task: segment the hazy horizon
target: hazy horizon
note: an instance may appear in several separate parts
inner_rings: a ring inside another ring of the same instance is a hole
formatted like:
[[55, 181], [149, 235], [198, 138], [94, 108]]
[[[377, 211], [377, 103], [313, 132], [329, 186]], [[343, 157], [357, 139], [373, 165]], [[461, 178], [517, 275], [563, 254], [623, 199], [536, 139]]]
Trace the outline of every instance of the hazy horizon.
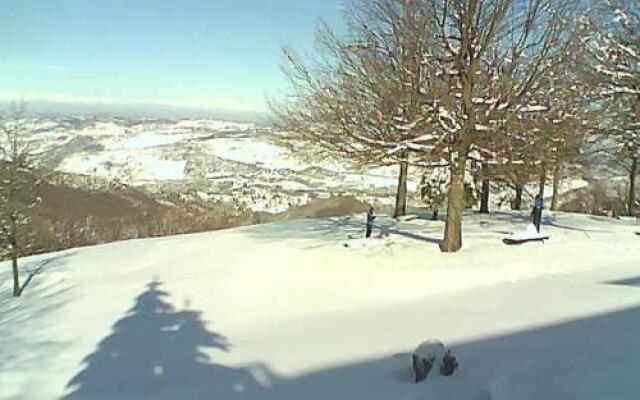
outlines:
[[27, 101], [23, 99], [12, 101], [0, 100], [0, 114], [11, 111], [13, 105], [24, 101], [26, 114], [38, 117], [86, 116], [103, 117], [150, 118], [183, 119], [214, 119], [238, 122], [246, 122], [268, 124], [271, 118], [269, 112], [255, 112], [217, 108], [192, 108], [157, 104], [133, 103], [90, 103], [43, 101]]
[[0, 16], [0, 45], [4, 50], [0, 70], [0, 103], [24, 100], [32, 106], [32, 112], [46, 112], [68, 110], [73, 113], [107, 113], [116, 110], [146, 114], [169, 113], [187, 117], [193, 115], [230, 115], [234, 118], [251, 119], [262, 118], [267, 112], [266, 98], [279, 96], [287, 85], [280, 69], [282, 45], [290, 45], [305, 53], [312, 48], [316, 24], [322, 20], [332, 23], [339, 19], [342, 0], [303, 2], [284, 0], [265, 2], [259, 0], [229, 1], [186, 0], [180, 3], [149, 0], [96, 2], [77, 0], [23, 0], [13, 5], [10, 12]]

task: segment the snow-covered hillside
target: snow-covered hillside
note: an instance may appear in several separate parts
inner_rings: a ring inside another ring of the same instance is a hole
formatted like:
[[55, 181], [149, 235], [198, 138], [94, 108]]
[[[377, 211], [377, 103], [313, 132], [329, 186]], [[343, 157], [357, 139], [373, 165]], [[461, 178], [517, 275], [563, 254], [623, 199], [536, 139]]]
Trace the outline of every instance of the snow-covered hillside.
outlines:
[[[24, 260], [23, 275], [29, 281], [22, 298], [10, 300], [9, 265], [0, 265], [0, 380], [0, 400], [100, 399], [351, 399], [559, 400], [574, 399], [637, 399], [640, 388], [636, 375], [640, 367], [640, 238], [636, 221], [558, 213], [547, 215], [542, 229], [552, 237], [549, 242], [506, 247], [500, 239], [525, 227], [528, 217], [523, 214], [499, 213], [490, 215], [470, 214], [465, 218], [464, 249], [456, 254], [440, 254], [437, 245], [444, 223], [415, 217], [396, 223], [383, 217], [379, 227], [386, 235], [364, 242], [360, 217], [283, 222], [194, 235], [129, 241], [44, 255]], [[412, 384], [410, 351], [421, 341], [433, 338], [444, 341], [458, 357], [461, 367], [451, 378], [431, 376], [424, 383]]]
[[[397, 168], [391, 167], [364, 171], [352, 169], [350, 165], [321, 160], [310, 164], [277, 143], [272, 130], [253, 124], [211, 120], [161, 120], [75, 117], [38, 118], [29, 140], [41, 166], [67, 173], [93, 176], [149, 189], [184, 193], [186, 188], [191, 188], [203, 199], [237, 204], [253, 211], [282, 212], [293, 206], [305, 204], [315, 197], [328, 197], [334, 195], [353, 195], [363, 200], [386, 204], [390, 203], [396, 186]], [[410, 189], [415, 191], [420, 177], [412, 176]]]

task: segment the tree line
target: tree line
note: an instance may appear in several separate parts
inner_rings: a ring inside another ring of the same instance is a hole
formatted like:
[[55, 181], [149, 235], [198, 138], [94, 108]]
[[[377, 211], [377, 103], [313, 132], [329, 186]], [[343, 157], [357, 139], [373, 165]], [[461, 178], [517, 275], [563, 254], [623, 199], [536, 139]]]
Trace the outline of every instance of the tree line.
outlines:
[[[317, 28], [317, 52], [304, 58], [288, 47], [283, 48], [283, 70], [290, 84], [286, 97], [271, 102], [282, 142], [301, 152], [355, 161], [362, 166], [396, 165], [399, 172], [394, 218], [406, 214], [408, 168], [420, 168], [428, 174], [438, 170], [426, 195], [435, 195], [436, 211], [446, 193], [446, 223], [440, 250], [453, 253], [462, 247], [462, 217], [465, 206], [465, 183], [474, 182], [481, 192], [480, 212], [488, 212], [490, 184], [493, 180], [516, 190], [512, 207], [520, 210], [524, 185], [537, 181], [542, 197], [549, 178], [552, 182], [551, 209], [557, 209], [559, 184], [565, 169], [597, 153], [621, 164], [629, 174], [627, 213], [633, 214], [640, 142], [640, 5], [631, 0], [358, 0], [345, 11], [344, 25], [338, 32], [323, 23]], [[434, 186], [445, 182], [445, 187], [439, 190]]]

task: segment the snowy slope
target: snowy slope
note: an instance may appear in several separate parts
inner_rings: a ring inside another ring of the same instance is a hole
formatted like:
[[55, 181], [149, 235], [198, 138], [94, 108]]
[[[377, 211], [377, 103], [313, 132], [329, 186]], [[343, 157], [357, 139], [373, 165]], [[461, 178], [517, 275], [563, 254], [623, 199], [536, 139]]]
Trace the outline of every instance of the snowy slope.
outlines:
[[[89, 399], [451, 399], [460, 400], [483, 399], [637, 399], [640, 388], [636, 375], [640, 365], [640, 241], [637, 222], [560, 213], [547, 216], [542, 229], [553, 238], [545, 244], [504, 246], [500, 239], [527, 226], [527, 215], [504, 213], [488, 215], [469, 214], [465, 224], [464, 249], [456, 254], [440, 254], [436, 244], [444, 224], [417, 218], [396, 224], [384, 218], [378, 227], [388, 235], [363, 244], [361, 217], [295, 221], [200, 234], [122, 242], [33, 257], [25, 261], [24, 275], [33, 275], [22, 298], [10, 301], [9, 264], [0, 265], [0, 376], [0, 400]], [[462, 368], [451, 378], [430, 377], [424, 384], [411, 384], [409, 352], [421, 341], [432, 337], [446, 342], [458, 357]]]

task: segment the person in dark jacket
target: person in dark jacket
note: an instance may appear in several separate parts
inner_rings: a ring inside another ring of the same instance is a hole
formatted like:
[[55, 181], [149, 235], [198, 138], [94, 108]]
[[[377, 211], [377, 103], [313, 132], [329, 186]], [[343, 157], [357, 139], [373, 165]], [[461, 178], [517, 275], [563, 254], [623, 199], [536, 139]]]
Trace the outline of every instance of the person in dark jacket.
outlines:
[[366, 230], [365, 237], [368, 238], [371, 236], [372, 231], [374, 223], [374, 221], [376, 217], [374, 214], [374, 209], [375, 208], [371, 207], [370, 208], [366, 215]]
[[532, 216], [533, 222], [535, 226], [538, 233], [540, 232], [540, 229], [542, 213], [544, 206], [544, 202], [542, 197], [539, 194], [535, 196], [535, 197], [533, 205]]

